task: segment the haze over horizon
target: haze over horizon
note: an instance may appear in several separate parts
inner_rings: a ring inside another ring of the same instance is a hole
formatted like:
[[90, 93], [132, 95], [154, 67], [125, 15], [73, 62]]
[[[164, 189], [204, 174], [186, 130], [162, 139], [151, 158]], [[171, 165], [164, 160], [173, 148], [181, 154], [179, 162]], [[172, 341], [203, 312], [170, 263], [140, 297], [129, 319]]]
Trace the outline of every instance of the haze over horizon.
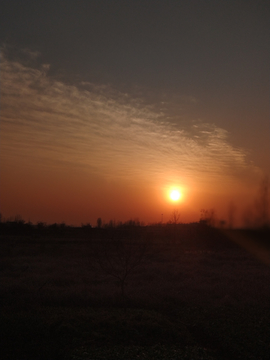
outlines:
[[[26, 220], [78, 224], [90, 222], [94, 225], [99, 216], [105, 221], [112, 219], [124, 221], [134, 217], [146, 222], [153, 222], [168, 221], [173, 210], [178, 208], [183, 222], [198, 221], [201, 209], [215, 209], [219, 219], [227, 220], [229, 205], [234, 201], [239, 225], [243, 213], [249, 205], [253, 205], [262, 178], [270, 174], [269, 73], [269, 3], [265, 1], [146, 1], [102, 1], [55, 1], [53, 5], [44, 1], [10, 1], [4, 5], [0, 15], [1, 77], [1, 143], [1, 164], [0, 211], [5, 218], [19, 214]], [[183, 196], [177, 201], [172, 201], [168, 195], [172, 189], [179, 189]]]

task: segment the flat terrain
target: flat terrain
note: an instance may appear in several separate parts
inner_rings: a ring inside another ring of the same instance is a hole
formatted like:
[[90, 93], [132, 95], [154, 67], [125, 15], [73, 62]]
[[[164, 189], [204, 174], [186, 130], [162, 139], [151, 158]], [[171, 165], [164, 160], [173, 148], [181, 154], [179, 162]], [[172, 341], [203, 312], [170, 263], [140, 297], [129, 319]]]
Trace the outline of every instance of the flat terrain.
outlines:
[[196, 224], [159, 227], [130, 227], [118, 229], [61, 229], [57, 231], [37, 230], [22, 234], [6, 230], [0, 237], [1, 359], [126, 359], [269, 359], [270, 349], [270, 301], [269, 232], [221, 231]]

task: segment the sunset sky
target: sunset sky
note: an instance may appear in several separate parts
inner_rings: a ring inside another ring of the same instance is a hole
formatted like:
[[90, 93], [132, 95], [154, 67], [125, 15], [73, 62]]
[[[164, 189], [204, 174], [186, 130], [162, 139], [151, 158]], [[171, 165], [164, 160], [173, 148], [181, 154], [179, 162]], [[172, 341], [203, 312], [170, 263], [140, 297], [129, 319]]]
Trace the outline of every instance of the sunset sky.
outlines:
[[[236, 218], [239, 224], [246, 209], [253, 204], [262, 178], [270, 174], [269, 39], [270, 1], [228, 0], [210, 1], [196, 0], [150, 0], [14, 1], [10, 0], [1, 5], [0, 20], [1, 71], [0, 146], [0, 210], [5, 219], [20, 214], [26, 221], [61, 222], [77, 225], [89, 222], [95, 226], [98, 216], [106, 223], [111, 219], [125, 221], [131, 218], [138, 218], [146, 223], [170, 220], [173, 209], [179, 210], [182, 222], [199, 221], [201, 209], [215, 209], [217, 218], [227, 220], [229, 208], [232, 200], [236, 209]], [[179, 189], [182, 196], [176, 201], [171, 200], [170, 191]]]

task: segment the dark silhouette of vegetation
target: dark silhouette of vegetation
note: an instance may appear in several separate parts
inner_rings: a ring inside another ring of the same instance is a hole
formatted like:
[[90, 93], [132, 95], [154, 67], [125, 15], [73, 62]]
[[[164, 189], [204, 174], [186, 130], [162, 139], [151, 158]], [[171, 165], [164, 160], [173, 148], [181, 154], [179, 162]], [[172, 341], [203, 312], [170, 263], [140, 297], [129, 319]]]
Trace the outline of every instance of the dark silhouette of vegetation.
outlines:
[[99, 228], [99, 230], [102, 226], [102, 219], [99, 217], [97, 220], [97, 228]]
[[257, 229], [264, 228], [268, 229], [270, 225], [269, 214], [269, 180], [266, 175], [262, 180], [259, 188], [257, 197], [254, 202], [253, 206], [248, 206], [243, 213], [243, 219], [244, 227], [248, 229], [257, 228]]
[[179, 209], [178, 211], [177, 209], [173, 211], [171, 215], [171, 217], [168, 223], [171, 224], [177, 224], [179, 223], [181, 214], [180, 215]]
[[214, 227], [216, 224], [216, 217], [215, 210], [213, 209], [207, 210], [209, 209], [202, 209], [201, 212], [200, 223], [206, 224], [206, 225]]
[[[87, 224], [80, 227], [74, 227], [63, 224], [27, 223], [18, 217], [0, 223], [0, 287], [1, 306], [0, 325], [1, 359], [73, 359], [167, 359], [174, 358], [219, 360], [223, 358], [244, 360], [267, 359], [269, 352], [269, 307], [270, 293], [269, 286], [270, 244], [269, 228], [247, 230], [231, 229], [220, 230], [203, 222], [188, 224], [155, 224], [144, 226], [137, 220], [120, 223], [110, 222], [99, 228]], [[115, 297], [114, 277], [120, 289], [120, 296]]]
[[269, 227], [269, 180], [267, 176], [265, 176], [262, 180], [260, 186], [258, 194], [258, 199], [257, 199], [255, 204], [257, 211], [257, 225], [260, 227]]
[[231, 230], [234, 226], [235, 219], [236, 207], [233, 201], [232, 200], [229, 204], [228, 211], [228, 226]]
[[125, 304], [126, 296], [125, 290], [128, 277], [132, 276], [134, 270], [142, 263], [145, 258], [146, 253], [149, 248], [149, 243], [146, 242], [140, 232], [133, 229], [136, 225], [131, 221], [127, 227], [123, 228], [123, 225], [119, 228], [111, 232], [109, 241], [101, 242], [99, 244], [97, 256], [98, 256], [98, 263], [102, 270], [107, 274], [118, 280], [121, 291], [121, 297], [124, 304]]

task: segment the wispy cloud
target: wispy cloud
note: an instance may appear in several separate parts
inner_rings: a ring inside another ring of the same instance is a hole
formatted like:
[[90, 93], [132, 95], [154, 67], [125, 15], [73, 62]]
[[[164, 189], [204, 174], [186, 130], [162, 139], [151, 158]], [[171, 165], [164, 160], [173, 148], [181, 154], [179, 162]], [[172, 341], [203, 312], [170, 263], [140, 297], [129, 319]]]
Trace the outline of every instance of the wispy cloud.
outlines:
[[159, 113], [147, 106], [143, 106], [141, 101], [111, 89], [84, 82], [72, 86], [49, 76], [49, 64], [35, 68], [10, 59], [2, 53], [1, 58], [1, 154], [2, 160], [8, 157], [22, 158], [30, 164], [40, 163], [44, 166], [65, 166], [80, 167], [87, 171], [102, 175], [108, 178], [123, 178], [131, 180], [138, 177], [143, 179], [167, 182], [177, 179], [184, 183], [241, 176], [247, 173], [256, 173], [256, 169], [246, 161], [246, 151], [233, 147], [228, 140], [229, 135], [226, 130], [219, 128], [212, 124], [198, 122], [189, 127], [169, 122], [167, 114]]

